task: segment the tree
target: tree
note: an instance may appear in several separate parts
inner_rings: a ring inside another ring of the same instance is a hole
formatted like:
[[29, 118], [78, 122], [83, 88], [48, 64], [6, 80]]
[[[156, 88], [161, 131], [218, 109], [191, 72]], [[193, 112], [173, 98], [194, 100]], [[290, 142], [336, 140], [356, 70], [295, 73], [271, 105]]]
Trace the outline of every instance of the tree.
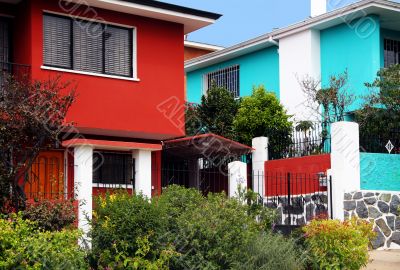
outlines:
[[234, 127], [240, 142], [250, 145], [254, 137], [264, 136], [269, 137], [272, 151], [283, 144], [287, 144], [291, 142], [290, 137], [292, 130], [292, 124], [289, 120], [290, 116], [286, 114], [284, 107], [280, 103], [275, 94], [266, 91], [264, 86], [253, 87], [252, 96], [242, 98], [242, 99], [238, 112], [234, 121]]
[[305, 76], [300, 82], [300, 85], [307, 99], [307, 106], [313, 110], [322, 124], [325, 127], [332, 123], [339, 121], [344, 121], [346, 113], [349, 111], [349, 108], [355, 99], [354, 95], [348, 93], [348, 75], [347, 70], [337, 75], [331, 75], [329, 79], [329, 84], [324, 88], [320, 88], [321, 82], [309, 76]]
[[197, 107], [195, 112], [192, 112], [190, 123], [197, 121], [194, 125], [197, 127], [197, 132], [203, 133], [204, 132], [211, 132], [225, 137], [231, 139], [235, 139], [236, 137], [233, 128], [233, 121], [238, 109], [238, 101], [234, 98], [233, 94], [223, 87], [219, 87], [214, 83], [207, 92], [207, 95], [202, 96], [201, 104]]
[[364, 97], [365, 101], [361, 110], [356, 112], [356, 120], [360, 125], [360, 133], [372, 137], [390, 139], [394, 131], [400, 132], [400, 65], [393, 65], [387, 68], [383, 68], [377, 72], [377, 77], [374, 82], [366, 84], [370, 91], [368, 95]]
[[48, 148], [54, 144], [66, 123], [64, 123], [65, 117], [67, 112], [74, 100], [75, 96], [74, 88], [70, 88], [70, 84], [61, 82], [59, 77], [53, 78], [46, 81], [38, 81], [32, 82], [27, 79], [15, 78], [6, 74], [0, 74], [4, 79], [4, 83], [0, 92], [0, 199], [2, 211], [6, 210], [5, 208], [10, 207], [16, 210], [23, 206], [25, 197], [24, 188], [27, 178], [28, 171], [41, 150]]

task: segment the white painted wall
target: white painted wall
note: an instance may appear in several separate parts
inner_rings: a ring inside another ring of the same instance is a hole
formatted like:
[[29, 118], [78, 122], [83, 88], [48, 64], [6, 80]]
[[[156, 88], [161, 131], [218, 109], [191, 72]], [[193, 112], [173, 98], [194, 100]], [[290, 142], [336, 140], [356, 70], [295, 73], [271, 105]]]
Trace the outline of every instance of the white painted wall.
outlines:
[[84, 241], [79, 242], [82, 245], [87, 245], [87, 247], [90, 247], [90, 238], [86, 235], [90, 230], [90, 226], [89, 222], [92, 218], [92, 190], [93, 168], [93, 147], [89, 145], [82, 145], [74, 148], [74, 186], [75, 190], [76, 198], [79, 202], [78, 213], [78, 227], [83, 231], [84, 235]]
[[151, 199], [152, 187], [152, 181], [151, 177], [152, 173], [151, 162], [151, 151], [147, 150], [133, 150], [133, 157], [135, 160], [135, 168], [136, 172], [135, 179], [135, 189], [136, 193], [141, 193], [147, 197]]
[[267, 137], [256, 137], [258, 138], [253, 138], [252, 143], [252, 147], [254, 150], [252, 154], [252, 164], [253, 174], [252, 185], [253, 183], [252, 190], [257, 193], [263, 196], [265, 190], [264, 186], [266, 181], [263, 181], [263, 175], [265, 175], [264, 169], [265, 167], [265, 163], [268, 159], [268, 144], [269, 142]]
[[280, 81], [280, 98], [281, 102], [286, 108], [289, 114], [294, 115], [295, 120], [312, 120], [317, 118], [316, 113], [307, 106], [306, 98], [300, 86], [299, 82], [307, 75], [319, 80], [321, 75], [320, 52], [320, 32], [317, 30], [307, 30], [296, 34], [285, 37], [279, 40]]
[[311, 0], [311, 17], [313, 17], [321, 15], [327, 12], [327, 0]]
[[229, 197], [237, 197], [238, 193], [239, 190], [243, 190], [243, 189], [247, 190], [247, 164], [243, 162], [237, 161], [228, 164], [228, 193]]
[[359, 126], [357, 123], [349, 122], [338, 122], [331, 125], [331, 169], [332, 181], [333, 217], [344, 221], [343, 201], [344, 199], [344, 193], [348, 192], [359, 191], [360, 189], [360, 161], [359, 138]]

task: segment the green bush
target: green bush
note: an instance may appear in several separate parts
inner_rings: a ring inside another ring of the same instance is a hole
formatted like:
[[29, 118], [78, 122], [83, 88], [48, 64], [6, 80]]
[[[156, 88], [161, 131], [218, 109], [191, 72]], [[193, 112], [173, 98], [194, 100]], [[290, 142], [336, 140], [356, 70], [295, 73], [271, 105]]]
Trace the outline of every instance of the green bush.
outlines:
[[306, 236], [305, 241], [309, 254], [310, 262], [314, 269], [352, 269], [357, 270], [364, 266], [368, 263], [368, 249], [370, 241], [375, 237], [372, 227], [374, 225], [362, 220], [353, 219], [342, 222], [338, 220], [314, 220], [302, 229]]
[[108, 194], [102, 197], [97, 197], [95, 201], [95, 209], [92, 224], [92, 250], [90, 258], [92, 267], [99, 268], [105, 267], [114, 262], [118, 252], [122, 250], [128, 256], [133, 256], [140, 248], [137, 241], [147, 235], [149, 243], [153, 248], [146, 255], [147, 259], [154, 261], [158, 258], [164, 249], [158, 240], [166, 232], [166, 218], [160, 208], [155, 206], [151, 201], [141, 195], [133, 196], [121, 191], [115, 194]]
[[305, 263], [303, 254], [300, 251], [293, 239], [285, 238], [279, 234], [265, 233], [266, 234], [261, 234], [252, 240], [248, 245], [243, 247], [246, 255], [244, 263], [240, 263], [234, 266], [233, 269], [242, 270], [242, 269], [251, 270], [273, 270], [277, 269], [284, 270], [302, 270]]
[[52, 232], [38, 230], [35, 222], [23, 219], [21, 214], [17, 215], [13, 214], [9, 219], [0, 219], [0, 269], [30, 269], [34, 270], [39, 269], [89, 269], [85, 261], [85, 252], [78, 247], [78, 240], [81, 234], [76, 230], [67, 230]]
[[44, 230], [53, 231], [59, 231], [65, 228], [72, 227], [76, 219], [75, 209], [72, 200], [62, 201], [58, 201], [42, 200], [38, 202], [33, 202], [27, 203], [27, 207], [23, 212], [23, 217], [32, 221], [35, 221], [39, 228]]

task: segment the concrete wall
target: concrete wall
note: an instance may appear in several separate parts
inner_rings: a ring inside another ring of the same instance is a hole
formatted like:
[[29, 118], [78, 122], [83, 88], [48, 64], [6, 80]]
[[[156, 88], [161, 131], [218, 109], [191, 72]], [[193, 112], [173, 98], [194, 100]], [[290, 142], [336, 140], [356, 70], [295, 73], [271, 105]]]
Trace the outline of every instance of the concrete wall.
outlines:
[[281, 102], [286, 108], [289, 114], [295, 114], [296, 120], [312, 120], [316, 115], [307, 105], [306, 98], [298, 82], [306, 76], [310, 76], [314, 78], [320, 78], [320, 33], [316, 30], [307, 30], [281, 39], [279, 40], [280, 86], [281, 91], [280, 98]]
[[279, 98], [279, 60], [278, 49], [276, 46], [267, 48], [223, 62], [204, 68], [187, 73], [187, 101], [189, 102], [200, 103], [203, 92], [203, 75], [234, 65], [240, 65], [240, 96], [247, 96], [251, 95], [253, 86], [261, 85], [261, 84], [265, 86], [267, 90], [274, 92]]
[[396, 191], [400, 191], [400, 155], [392, 154], [360, 153], [360, 162], [361, 184], [361, 190], [374, 190], [389, 191], [393, 190]]
[[352, 23], [352, 26], [347, 24], [343, 24], [321, 31], [321, 74], [322, 86], [325, 87], [328, 85], [330, 76], [342, 73], [347, 69], [349, 78], [348, 88], [349, 92], [355, 94], [358, 98], [356, 102], [351, 106], [350, 110], [358, 109], [362, 103], [361, 96], [367, 94], [367, 89], [364, 84], [367, 82], [371, 82], [376, 78], [376, 74], [381, 66], [381, 59], [382, 51], [380, 39], [380, 21], [378, 16], [369, 16], [361, 19], [362, 21]]

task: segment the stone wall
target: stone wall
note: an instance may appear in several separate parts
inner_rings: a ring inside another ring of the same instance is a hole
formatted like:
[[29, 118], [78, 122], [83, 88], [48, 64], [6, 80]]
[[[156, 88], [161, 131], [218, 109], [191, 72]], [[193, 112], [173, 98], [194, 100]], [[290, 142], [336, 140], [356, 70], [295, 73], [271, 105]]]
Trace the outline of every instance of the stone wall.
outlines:
[[359, 192], [345, 193], [344, 198], [344, 212], [345, 220], [354, 216], [370, 221], [370, 222], [374, 223], [374, 229], [377, 234], [377, 238], [372, 244], [375, 249], [382, 248], [400, 248], [400, 219], [398, 211], [398, 207], [400, 206], [400, 193], [376, 192], [365, 192]]
[[264, 197], [264, 204], [266, 207], [276, 209], [278, 216], [276, 222], [279, 225], [304, 225], [313, 219], [318, 216], [324, 215], [328, 215], [328, 196], [324, 193], [319, 194], [295, 195], [291, 197], [290, 206], [287, 196], [277, 197]]

